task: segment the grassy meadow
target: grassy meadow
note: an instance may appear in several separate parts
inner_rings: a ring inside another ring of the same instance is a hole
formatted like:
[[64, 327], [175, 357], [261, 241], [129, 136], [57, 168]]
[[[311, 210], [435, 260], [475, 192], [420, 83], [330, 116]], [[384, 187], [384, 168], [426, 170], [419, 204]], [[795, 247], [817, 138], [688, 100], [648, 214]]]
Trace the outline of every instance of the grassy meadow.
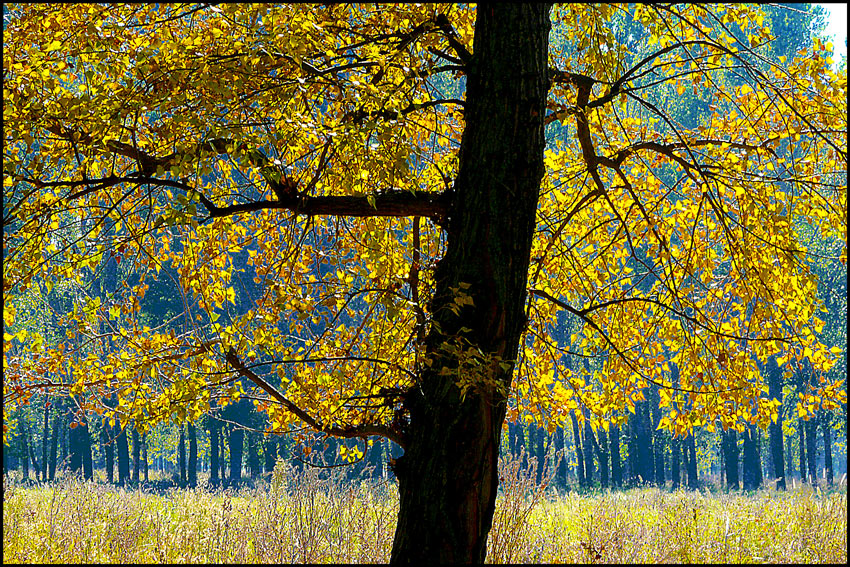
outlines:
[[[4, 483], [3, 510], [3, 558], [6, 563], [187, 563], [363, 563], [388, 562], [399, 500], [393, 483], [364, 482], [354, 483], [320, 476], [315, 470], [299, 471], [279, 466], [271, 480], [251, 489], [208, 491], [202, 489], [128, 490], [66, 478], [52, 485], [25, 487]], [[497, 563], [847, 563], [847, 505], [846, 486], [827, 492], [800, 485], [783, 493], [766, 488], [750, 494], [646, 488], [588, 493], [546, 491], [532, 481], [531, 475], [509, 466], [505, 471], [489, 542], [487, 562]]]

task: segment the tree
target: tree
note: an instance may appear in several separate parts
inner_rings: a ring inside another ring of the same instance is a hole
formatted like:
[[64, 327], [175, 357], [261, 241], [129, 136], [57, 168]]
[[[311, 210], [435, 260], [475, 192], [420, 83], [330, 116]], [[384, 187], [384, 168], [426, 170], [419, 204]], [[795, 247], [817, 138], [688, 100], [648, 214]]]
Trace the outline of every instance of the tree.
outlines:
[[[427, 5], [21, 5], [6, 10], [4, 42], [4, 294], [24, 294], [29, 286], [84, 279], [112, 258], [139, 274], [110, 295], [84, 295], [62, 315], [75, 342], [47, 344], [39, 333], [12, 329], [20, 354], [4, 349], [4, 402], [21, 403], [41, 387], [79, 397], [81, 407], [143, 430], [162, 420], [190, 421], [250, 394], [275, 433], [303, 427], [345, 439], [384, 436], [405, 450], [392, 464], [399, 482], [400, 508], [392, 555], [395, 562], [482, 562], [494, 510], [499, 450], [504, 420], [529, 417], [550, 431], [571, 421], [576, 435], [589, 424], [585, 456], [592, 459], [593, 432], [640, 414], [640, 442], [651, 448], [650, 412], [643, 391], [658, 385], [661, 427], [680, 437], [698, 426], [743, 432], [750, 422], [766, 427], [776, 413], [776, 401], [762, 397], [764, 382], [756, 362], [775, 355], [781, 364], [807, 362], [817, 375], [797, 396], [811, 410], [847, 403], [843, 382], [825, 377], [839, 356], [820, 343], [816, 287], [796, 228], [813, 220], [831, 237], [846, 240], [846, 82], [825, 65], [824, 46], [774, 65], [760, 58], [772, 38], [757, 7], [689, 5], [514, 5]], [[174, 278], [181, 312], [169, 319], [141, 321], [140, 304], [157, 276]], [[679, 125], [665, 112], [665, 101], [691, 90], [705, 97], [704, 114]], [[747, 84], [728, 91], [713, 80], [733, 72]], [[95, 322], [105, 322], [111, 340], [94, 349]], [[650, 53], [635, 63], [626, 56], [634, 44]], [[340, 457], [358, 459], [363, 451], [340, 444]], [[569, 367], [570, 356], [607, 362]], [[651, 450], [643, 479], [654, 478]]]

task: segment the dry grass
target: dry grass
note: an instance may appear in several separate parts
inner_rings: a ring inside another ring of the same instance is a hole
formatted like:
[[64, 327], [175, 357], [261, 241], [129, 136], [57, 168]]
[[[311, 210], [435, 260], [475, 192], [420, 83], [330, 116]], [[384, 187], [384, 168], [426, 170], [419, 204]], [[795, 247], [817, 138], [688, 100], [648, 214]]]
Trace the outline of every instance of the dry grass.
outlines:
[[[398, 507], [394, 484], [346, 483], [338, 477], [321, 477], [316, 470], [300, 472], [280, 466], [271, 482], [259, 488], [236, 491], [172, 490], [158, 494], [137, 490], [126, 490], [66, 479], [52, 486], [7, 488], [3, 496], [3, 562], [217, 563], [367, 563], [388, 561]], [[692, 563], [809, 562], [847, 563], [847, 488], [825, 494], [805, 486], [782, 493], [766, 489], [750, 495], [646, 489], [589, 494], [545, 492], [533, 482], [534, 471], [521, 471], [515, 462], [503, 464], [502, 488], [489, 541], [488, 561], [496, 563]]]

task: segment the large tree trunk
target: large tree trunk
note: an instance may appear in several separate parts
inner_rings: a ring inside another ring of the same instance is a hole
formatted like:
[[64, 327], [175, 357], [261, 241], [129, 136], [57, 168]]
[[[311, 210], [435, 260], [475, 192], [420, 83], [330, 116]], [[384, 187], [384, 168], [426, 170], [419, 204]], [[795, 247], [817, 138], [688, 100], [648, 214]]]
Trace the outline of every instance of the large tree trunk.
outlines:
[[[396, 460], [395, 470], [399, 482], [400, 508], [391, 561], [409, 563], [483, 563], [493, 515], [498, 481], [498, 457], [507, 396], [524, 324], [527, 277], [543, 164], [544, 136], [543, 121], [548, 85], [549, 6], [512, 3], [478, 5], [473, 57], [467, 67], [466, 126], [461, 143], [458, 174], [448, 220], [446, 253], [435, 273], [436, 288], [430, 311], [435, 319], [425, 344], [429, 365], [421, 371], [418, 382], [405, 399], [410, 418], [405, 454]], [[458, 368], [460, 349], [483, 353], [489, 360], [469, 368]], [[451, 308], [460, 291], [468, 295], [473, 304], [464, 303], [456, 316]], [[463, 396], [459, 388], [458, 379], [474, 380]]]

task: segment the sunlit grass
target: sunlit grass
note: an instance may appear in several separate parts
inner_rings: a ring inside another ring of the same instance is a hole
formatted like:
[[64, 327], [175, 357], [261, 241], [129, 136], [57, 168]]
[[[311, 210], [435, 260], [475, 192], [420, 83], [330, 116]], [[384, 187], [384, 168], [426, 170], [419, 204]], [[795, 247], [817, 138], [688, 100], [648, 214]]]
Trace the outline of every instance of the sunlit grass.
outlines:
[[[352, 483], [320, 477], [316, 471], [299, 472], [279, 467], [272, 482], [240, 491], [170, 490], [162, 494], [114, 488], [68, 478], [54, 485], [6, 488], [3, 505], [3, 562], [215, 563], [375, 563], [389, 560], [398, 504], [394, 484]], [[502, 488], [489, 541], [488, 562], [537, 563], [613, 562], [618, 563], [698, 563], [809, 562], [847, 563], [847, 488], [824, 493], [806, 486], [783, 492], [764, 489], [751, 494], [668, 491], [651, 488], [590, 494], [543, 492], [528, 474], [509, 464], [503, 468]]]

